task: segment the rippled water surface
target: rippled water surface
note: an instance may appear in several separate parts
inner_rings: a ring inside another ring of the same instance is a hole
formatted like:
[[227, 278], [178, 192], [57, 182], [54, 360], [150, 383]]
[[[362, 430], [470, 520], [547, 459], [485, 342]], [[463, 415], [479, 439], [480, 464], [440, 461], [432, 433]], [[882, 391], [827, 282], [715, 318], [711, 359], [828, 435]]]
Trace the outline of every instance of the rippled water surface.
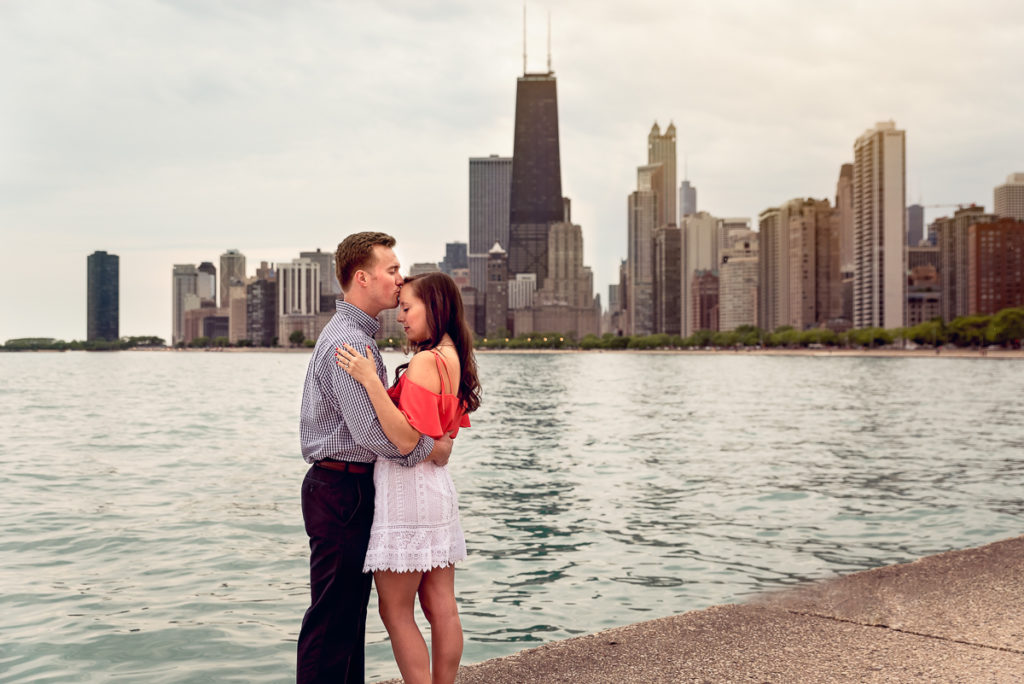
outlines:
[[[593, 353], [480, 355], [486, 402], [459, 438], [450, 466], [458, 488], [470, 555], [456, 575], [466, 638], [465, 662], [473, 662], [574, 635], [748, 597], [760, 591], [1022, 534], [1024, 493], [1024, 363], [1010, 360], [771, 357], [735, 355]], [[307, 355], [285, 353], [0, 354], [0, 636], [0, 681], [279, 682], [293, 679], [295, 639], [308, 599], [307, 548], [298, 501], [305, 467], [298, 453], [297, 414]], [[367, 668], [370, 680], [398, 674], [372, 600]]]

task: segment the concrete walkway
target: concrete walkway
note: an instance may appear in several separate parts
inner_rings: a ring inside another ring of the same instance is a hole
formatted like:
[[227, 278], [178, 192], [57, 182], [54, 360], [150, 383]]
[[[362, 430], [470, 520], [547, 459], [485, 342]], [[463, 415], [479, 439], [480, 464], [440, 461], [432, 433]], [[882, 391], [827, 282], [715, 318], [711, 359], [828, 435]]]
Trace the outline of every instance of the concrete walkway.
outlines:
[[484, 684], [564, 682], [600, 683], [661, 682], [1024, 682], [1024, 536], [973, 549], [949, 552], [905, 564], [874, 569], [764, 597], [748, 604], [719, 606], [552, 643], [513, 655], [461, 668], [457, 684]]

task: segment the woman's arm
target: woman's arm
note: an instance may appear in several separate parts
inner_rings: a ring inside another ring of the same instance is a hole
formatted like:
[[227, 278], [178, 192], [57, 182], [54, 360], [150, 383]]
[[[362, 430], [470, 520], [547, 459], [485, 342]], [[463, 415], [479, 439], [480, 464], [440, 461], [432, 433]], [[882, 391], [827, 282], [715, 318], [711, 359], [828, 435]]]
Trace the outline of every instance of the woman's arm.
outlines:
[[[402, 453], [408, 453], [414, 449], [422, 434], [412, 427], [405, 416], [392, 401], [377, 374], [376, 367], [368, 348], [365, 356], [358, 353], [351, 347], [345, 343], [345, 349], [338, 349], [336, 353], [338, 363], [347, 373], [364, 386], [386, 436]], [[434, 391], [438, 391], [432, 385], [440, 385], [435, 369], [432, 378], [428, 375], [428, 370], [433, 370], [425, 365], [430, 363], [430, 353], [422, 352], [413, 357], [406, 372], [410, 375], [410, 380]]]
[[350, 345], [344, 344], [345, 349], [337, 349], [336, 354], [338, 365], [357, 381], [364, 386], [386, 436], [403, 454], [411, 452], [422, 435], [410, 425], [408, 421], [391, 399], [377, 374], [376, 365], [372, 358], [371, 352], [368, 347], [365, 356], [356, 352]]

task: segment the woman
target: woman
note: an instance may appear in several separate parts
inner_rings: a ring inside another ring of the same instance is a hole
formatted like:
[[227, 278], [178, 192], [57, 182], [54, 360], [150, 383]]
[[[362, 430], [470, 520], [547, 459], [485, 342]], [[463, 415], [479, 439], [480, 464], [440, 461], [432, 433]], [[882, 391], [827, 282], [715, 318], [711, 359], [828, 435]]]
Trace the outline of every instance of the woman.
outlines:
[[[456, 493], [448, 468], [425, 462], [410, 468], [379, 458], [374, 470], [375, 513], [363, 572], [373, 572], [381, 616], [390, 637], [395, 657], [405, 683], [454, 682], [464, 642], [454, 592], [454, 563], [466, 557], [465, 541], [459, 520]], [[441, 272], [407, 278], [401, 290], [397, 320], [403, 324], [409, 343], [418, 351], [408, 363], [397, 368], [395, 384], [387, 391], [380, 381], [368, 349], [364, 356], [347, 345], [337, 351], [338, 365], [365, 387], [386, 436], [403, 452], [411, 451], [423, 433], [437, 439], [447, 432], [454, 438], [460, 427], [470, 427], [467, 414], [479, 407], [479, 389], [472, 346], [472, 335], [465, 322], [460, 292], [452, 279]], [[431, 626], [432, 661], [413, 615], [416, 595]]]

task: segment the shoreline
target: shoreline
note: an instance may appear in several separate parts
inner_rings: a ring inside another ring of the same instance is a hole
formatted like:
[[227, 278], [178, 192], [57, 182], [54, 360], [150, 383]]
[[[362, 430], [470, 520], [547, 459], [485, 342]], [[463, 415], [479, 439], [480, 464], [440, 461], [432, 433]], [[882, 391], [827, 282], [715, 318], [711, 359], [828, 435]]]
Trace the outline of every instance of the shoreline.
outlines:
[[[1024, 359], [1024, 349], [962, 349], [958, 348], [926, 349], [841, 349], [680, 349], [565, 349], [525, 348], [521, 349], [475, 349], [477, 354], [619, 354], [664, 355], [702, 355], [763, 356], [790, 356], [823, 358], [838, 357], [991, 359]], [[127, 349], [88, 353], [144, 352], [151, 353], [263, 353], [282, 354], [311, 353], [313, 348], [270, 347], [178, 348], [137, 347]], [[12, 351], [8, 353], [60, 353], [85, 350], [63, 350], [41, 349]], [[396, 353], [401, 353], [400, 349], [382, 349]]]
[[754, 597], [749, 601], [710, 607], [553, 642], [505, 656], [459, 667], [458, 684], [510, 684], [522, 682], [733, 682], [908, 682], [913, 681], [984, 682], [1024, 682], [1024, 664], [1019, 617], [1024, 611], [1024, 582], [1018, 570], [1024, 559], [1024, 535], [969, 549], [943, 552], [906, 563], [875, 568]]
[[570, 353], [653, 354], [711, 355], [741, 355], [827, 357], [944, 358], [985, 358], [1024, 359], [1024, 350], [1002, 349], [998, 350], [946, 349], [937, 350], [932, 349], [838, 349], [707, 349], [691, 350], [669, 349], [596, 349], [590, 350], [568, 349], [481, 349], [474, 350], [479, 354], [566, 354]]

